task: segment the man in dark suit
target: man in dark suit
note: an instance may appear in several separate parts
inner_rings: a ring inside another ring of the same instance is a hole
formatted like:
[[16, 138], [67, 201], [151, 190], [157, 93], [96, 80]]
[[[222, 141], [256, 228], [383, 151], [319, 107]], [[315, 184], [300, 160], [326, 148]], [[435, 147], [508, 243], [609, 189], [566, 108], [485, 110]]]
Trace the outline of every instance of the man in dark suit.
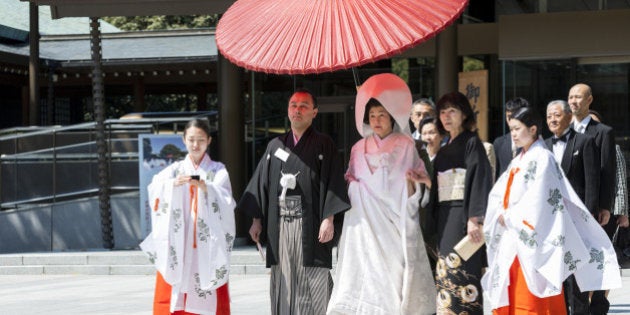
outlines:
[[[600, 156], [600, 179], [599, 202], [599, 212], [595, 217], [599, 222], [603, 226], [607, 224], [611, 215], [611, 209], [615, 193], [616, 169], [615, 142], [612, 128], [602, 123], [598, 123], [589, 116], [589, 110], [593, 100], [591, 88], [585, 84], [581, 83], [575, 85], [569, 90], [568, 101], [573, 114], [573, 128], [579, 133], [583, 133], [593, 137]], [[607, 314], [609, 307], [609, 303], [604, 294], [604, 291], [594, 291], [591, 299], [590, 314], [594, 315]]]
[[[504, 172], [518, 151], [511, 139], [510, 133], [509, 132], [504, 135], [499, 137], [494, 140], [493, 144], [496, 160], [495, 179], [498, 179], [500, 175]], [[508, 123], [513, 113], [524, 107], [529, 107], [529, 103], [524, 98], [518, 97], [509, 101], [505, 105], [505, 115], [506, 123]]]
[[600, 164], [600, 157], [593, 138], [587, 135], [580, 134], [570, 128], [572, 117], [571, 110], [567, 102], [561, 100], [557, 100], [549, 103], [547, 107], [547, 114], [546, 118], [549, 129], [554, 135], [544, 140], [548, 148], [553, 152], [557, 162], [561, 167], [573, 188], [587, 208], [593, 215], [598, 214], [599, 200], [600, 173], [598, 167], [592, 167]]
[[[553, 152], [555, 159], [561, 167], [572, 187], [592, 214], [598, 214], [599, 204], [599, 187], [600, 175], [599, 168], [593, 166], [600, 165], [599, 155], [592, 137], [578, 133], [571, 128], [572, 114], [571, 109], [566, 101], [558, 100], [548, 103], [547, 108], [546, 120], [549, 129], [554, 135], [545, 140], [547, 147]], [[590, 314], [589, 292], [581, 292], [573, 275], [563, 283], [567, 308], [567, 314]]]
[[569, 105], [573, 114], [573, 129], [579, 133], [583, 133], [594, 138], [597, 149], [600, 156], [600, 183], [599, 206], [599, 213], [594, 217], [599, 221], [601, 225], [605, 225], [610, 218], [612, 203], [614, 199], [616, 174], [615, 147], [614, 137], [612, 128], [602, 123], [598, 123], [589, 116], [589, 109], [593, 99], [590, 87], [585, 84], [577, 84], [570, 89], [568, 100]]

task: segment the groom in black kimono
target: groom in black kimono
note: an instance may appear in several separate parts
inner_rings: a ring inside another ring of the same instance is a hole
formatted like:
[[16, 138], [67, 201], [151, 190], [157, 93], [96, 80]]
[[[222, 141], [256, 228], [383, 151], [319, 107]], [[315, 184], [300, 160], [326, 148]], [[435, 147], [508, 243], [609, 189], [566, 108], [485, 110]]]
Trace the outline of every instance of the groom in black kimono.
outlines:
[[345, 182], [343, 178], [342, 162], [337, 153], [337, 149], [331, 138], [315, 130], [311, 124], [318, 110], [315, 98], [307, 90], [298, 90], [291, 96], [288, 106], [288, 116], [291, 123], [291, 131], [272, 140], [269, 144], [239, 203], [238, 208], [254, 219], [249, 232], [254, 242], [259, 242], [264, 225], [268, 242], [266, 260], [267, 267], [271, 267], [271, 314], [324, 314], [332, 291], [332, 282], [329, 271], [332, 266], [332, 241], [341, 231], [342, 213], [350, 208]]

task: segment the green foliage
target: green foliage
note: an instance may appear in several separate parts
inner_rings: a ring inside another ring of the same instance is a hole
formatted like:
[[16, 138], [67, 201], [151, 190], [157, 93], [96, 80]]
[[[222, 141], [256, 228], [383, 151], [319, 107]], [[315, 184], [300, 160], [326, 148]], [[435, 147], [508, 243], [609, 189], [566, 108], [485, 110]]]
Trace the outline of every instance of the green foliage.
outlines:
[[463, 71], [466, 72], [472, 71], [481, 70], [485, 69], [484, 62], [481, 60], [469, 57], [464, 57], [463, 60]]
[[171, 144], [167, 144], [160, 150], [159, 157], [162, 158], [167, 158], [175, 160], [179, 160], [185, 156], [185, 152], [179, 149], [176, 145]]
[[[204, 28], [215, 27], [219, 18], [218, 14], [211, 15], [141, 16], [124, 17], [126, 16], [112, 17], [104, 17], [103, 20], [125, 31], [139, 31], [185, 29]], [[197, 94], [146, 94], [145, 101], [147, 107], [144, 111], [151, 112], [160, 112], [171, 111], [175, 112], [190, 111], [197, 111]], [[132, 95], [115, 95], [109, 96], [105, 99], [106, 118], [118, 118], [134, 111], [134, 100]], [[94, 120], [93, 106], [88, 98], [84, 102], [84, 121], [90, 121]], [[215, 109], [218, 105], [218, 99], [216, 94], [209, 94], [207, 101], [208, 109]]]
[[109, 17], [102, 18], [109, 23], [123, 30], [128, 31], [153, 30], [181, 29], [202, 28], [215, 27], [219, 18], [218, 14], [212, 15], [196, 15], [158, 16]]
[[[107, 96], [107, 94], [104, 102], [105, 114], [106, 119], [119, 118], [125, 114], [133, 112], [133, 96], [129, 95], [119, 95]], [[82, 108], [83, 106], [83, 121], [91, 121], [95, 120], [94, 108], [91, 97], [87, 97], [83, 99]]]
[[117, 96], [118, 95], [108, 96], [106, 95], [105, 101], [106, 115], [107, 119], [114, 118], [118, 118], [128, 113], [133, 112], [133, 107], [134, 101], [133, 96], [129, 95]]
[[409, 82], [409, 59], [405, 58], [392, 58], [391, 60], [392, 72], [393, 73], [397, 75], [405, 81], [405, 82]]
[[191, 94], [166, 94], [162, 95], [156, 94], [150, 94], [145, 96], [145, 100], [147, 107], [145, 111], [150, 112], [170, 112], [197, 111], [197, 95]]
[[416, 58], [415, 61], [418, 65], [428, 67], [435, 67], [435, 57], [418, 57], [420, 58]]

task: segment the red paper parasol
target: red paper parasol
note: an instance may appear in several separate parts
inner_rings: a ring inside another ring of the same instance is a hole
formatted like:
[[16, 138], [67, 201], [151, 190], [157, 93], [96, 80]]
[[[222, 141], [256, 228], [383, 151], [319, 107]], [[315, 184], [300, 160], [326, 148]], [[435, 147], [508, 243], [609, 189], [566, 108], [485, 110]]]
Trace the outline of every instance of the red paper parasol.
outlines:
[[357, 66], [392, 56], [429, 39], [454, 21], [461, 13], [469, 0], [238, 0], [228, 10], [220, 20], [216, 30], [217, 45], [222, 54], [233, 63], [250, 70], [281, 74], [307, 74], [339, 70]]

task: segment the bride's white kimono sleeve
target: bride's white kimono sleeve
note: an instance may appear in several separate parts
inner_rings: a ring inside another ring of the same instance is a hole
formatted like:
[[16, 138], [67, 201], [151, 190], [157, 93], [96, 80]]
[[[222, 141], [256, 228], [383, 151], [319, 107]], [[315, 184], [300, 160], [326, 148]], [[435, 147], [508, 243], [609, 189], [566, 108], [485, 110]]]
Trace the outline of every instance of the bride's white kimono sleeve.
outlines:
[[[605, 233], [589, 212], [576, 194], [551, 154], [540, 140], [532, 145], [522, 158], [513, 160], [508, 171], [500, 177], [490, 193], [484, 228], [489, 263], [488, 270], [482, 280], [484, 291], [488, 296], [493, 309], [508, 305], [509, 270], [515, 258], [518, 257], [529, 291], [536, 296], [543, 298], [560, 294], [562, 287], [562, 283], [569, 275], [574, 274], [581, 291], [604, 290], [619, 287], [621, 283], [619, 268], [613, 247]], [[498, 223], [499, 215], [504, 215], [505, 226]]]
[[[202, 313], [216, 303], [216, 298], [212, 291], [228, 282], [231, 251], [235, 233], [234, 212], [235, 202], [232, 196], [230, 180], [224, 165], [205, 156], [199, 167], [195, 168], [188, 157], [184, 161], [174, 163], [155, 176], [148, 188], [150, 202], [152, 206], [152, 231], [140, 246], [154, 264], [166, 282], [172, 286], [171, 310], [183, 306], [183, 294], [190, 293], [186, 299], [186, 310]], [[200, 188], [186, 184], [174, 187], [174, 180], [179, 174], [198, 175], [206, 184], [206, 193]]]

